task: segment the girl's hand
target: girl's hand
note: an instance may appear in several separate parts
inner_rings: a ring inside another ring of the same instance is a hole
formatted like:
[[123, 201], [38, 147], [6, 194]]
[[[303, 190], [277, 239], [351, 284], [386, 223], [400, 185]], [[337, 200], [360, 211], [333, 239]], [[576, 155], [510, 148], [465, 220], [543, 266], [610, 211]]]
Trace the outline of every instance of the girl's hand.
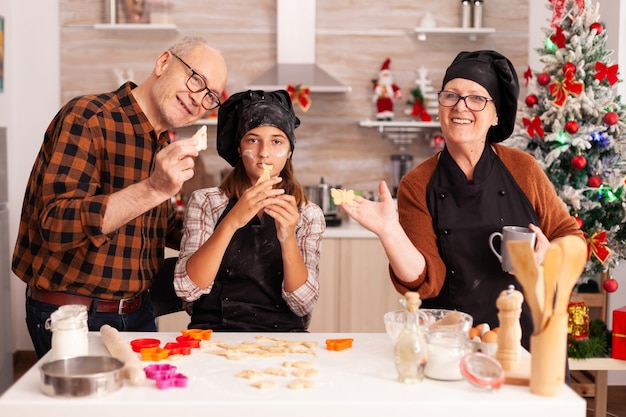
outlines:
[[300, 215], [296, 203], [295, 196], [284, 194], [273, 199], [273, 203], [266, 206], [264, 211], [275, 220], [278, 241], [282, 243], [287, 239], [291, 237], [295, 237], [295, 228]]
[[279, 177], [274, 177], [270, 179], [254, 185], [246, 190], [228, 214], [227, 217], [229, 221], [234, 227], [238, 229], [244, 226], [257, 214], [268, 206], [274, 204], [278, 201], [277, 197], [280, 197], [285, 191], [279, 188], [275, 189], [268, 189], [268, 188], [281, 182], [283, 180]]

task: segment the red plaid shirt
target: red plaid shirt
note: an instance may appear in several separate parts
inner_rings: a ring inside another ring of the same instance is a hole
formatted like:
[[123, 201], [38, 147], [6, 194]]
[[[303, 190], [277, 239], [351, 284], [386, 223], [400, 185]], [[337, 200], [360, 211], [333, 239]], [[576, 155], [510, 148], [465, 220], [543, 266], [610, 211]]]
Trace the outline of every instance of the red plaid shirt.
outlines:
[[137, 85], [127, 82], [115, 92], [78, 97], [67, 103], [57, 114], [47, 129], [42, 147], [36, 160], [26, 189], [17, 241], [13, 256], [12, 269], [28, 285], [52, 291], [64, 291], [105, 299], [118, 299], [132, 296], [148, 289], [152, 278], [163, 263], [165, 246], [178, 247], [183, 224], [169, 200], [141, 215], [112, 233], [105, 235], [101, 229], [109, 195], [147, 178], [153, 170], [155, 153], [169, 143], [167, 131], [159, 137], [130, 92]]

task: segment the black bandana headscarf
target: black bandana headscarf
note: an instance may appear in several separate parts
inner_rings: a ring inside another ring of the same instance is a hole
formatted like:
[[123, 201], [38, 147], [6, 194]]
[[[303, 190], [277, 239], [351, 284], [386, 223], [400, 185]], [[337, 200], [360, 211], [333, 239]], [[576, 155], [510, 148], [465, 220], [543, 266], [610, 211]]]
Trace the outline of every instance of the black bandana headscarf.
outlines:
[[463, 52], [459, 53], [447, 70], [442, 83], [442, 91], [449, 81], [456, 78], [462, 78], [476, 82], [485, 88], [494, 100], [498, 117], [498, 125], [490, 127], [487, 136], [488, 142], [500, 142], [508, 138], [514, 130], [519, 92], [519, 83], [517, 74], [511, 62], [498, 52], [490, 50], [480, 50], [471, 52]]
[[289, 94], [284, 90], [279, 90], [272, 92], [267, 92], [259, 90], [247, 90], [249, 91], [236, 93], [229, 97], [219, 109], [218, 114], [217, 137], [217, 153], [232, 166], [236, 165], [240, 158], [238, 149], [241, 138], [250, 130], [259, 126], [273, 126], [283, 131], [289, 139], [292, 151], [293, 151], [296, 139], [294, 131], [300, 124], [299, 118], [295, 115]]

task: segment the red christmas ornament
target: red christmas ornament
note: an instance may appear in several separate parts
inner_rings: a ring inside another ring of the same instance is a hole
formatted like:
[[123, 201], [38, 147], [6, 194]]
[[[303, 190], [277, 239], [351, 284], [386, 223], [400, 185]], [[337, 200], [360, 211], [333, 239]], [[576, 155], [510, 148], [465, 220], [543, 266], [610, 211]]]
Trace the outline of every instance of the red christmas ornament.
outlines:
[[576, 216], [575, 219], [580, 228], [582, 229], [583, 225], [584, 224], [582, 219], [580, 217]]
[[598, 34], [602, 33], [603, 29], [603, 25], [602, 24], [598, 22], [595, 22], [590, 25], [590, 30], [594, 30], [595, 29], [597, 33]]
[[579, 124], [575, 121], [568, 121], [565, 125], [565, 129], [568, 133], [573, 134], [575, 134], [579, 129]]
[[540, 85], [544, 86], [548, 84], [550, 81], [550, 76], [548, 73], [544, 72], [537, 75], [537, 81]]
[[604, 290], [608, 293], [612, 293], [616, 291], [618, 288], [618, 283], [615, 279], [611, 278], [607, 279], [603, 282], [603, 286]]
[[590, 187], [597, 188], [601, 186], [602, 184], [602, 178], [598, 175], [592, 175], [592, 176], [588, 178], [588, 184]]
[[571, 163], [573, 168], [576, 170], [580, 170], [584, 168], [585, 168], [587, 162], [585, 157], [581, 155], [578, 155], [573, 158]]
[[564, 74], [573, 73], [571, 74], [575, 73], [576, 69], [576, 65], [570, 62], [564, 64], [563, 69]]
[[607, 125], [611, 126], [616, 124], [618, 122], [619, 118], [616, 112], [611, 111], [607, 113], [606, 113], [604, 117], [604, 121]]
[[528, 96], [527, 95], [525, 102], [528, 107], [532, 107], [538, 103], [538, 99], [536, 95], [532, 94]]

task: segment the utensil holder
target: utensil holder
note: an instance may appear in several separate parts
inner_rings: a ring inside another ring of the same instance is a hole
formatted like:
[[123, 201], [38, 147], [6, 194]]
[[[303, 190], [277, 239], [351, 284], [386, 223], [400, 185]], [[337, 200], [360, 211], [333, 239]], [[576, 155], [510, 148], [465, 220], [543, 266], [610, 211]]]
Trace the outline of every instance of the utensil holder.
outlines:
[[532, 394], [551, 397], [559, 395], [563, 390], [565, 378], [567, 343], [567, 331], [568, 313], [555, 313], [550, 318], [545, 328], [541, 333], [532, 335], [530, 340], [531, 358], [530, 390]]

